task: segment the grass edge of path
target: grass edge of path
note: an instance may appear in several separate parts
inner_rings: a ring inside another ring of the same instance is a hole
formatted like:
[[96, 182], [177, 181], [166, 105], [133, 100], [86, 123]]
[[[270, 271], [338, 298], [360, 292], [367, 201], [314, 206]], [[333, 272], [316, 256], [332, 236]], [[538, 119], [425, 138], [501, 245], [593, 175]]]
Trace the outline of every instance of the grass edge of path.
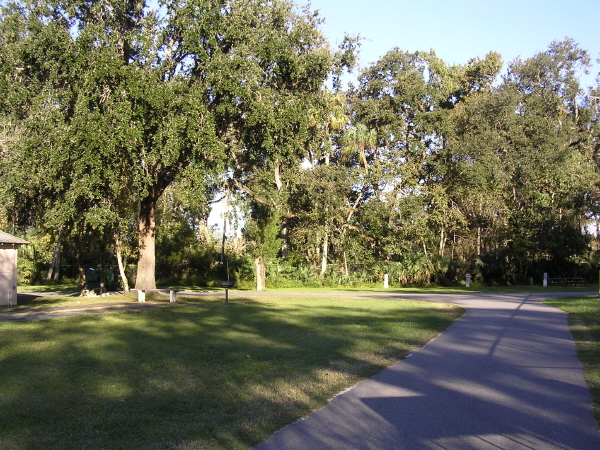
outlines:
[[575, 342], [578, 357], [584, 366], [584, 377], [590, 389], [592, 398], [592, 407], [594, 418], [600, 427], [600, 299], [598, 295], [588, 295], [584, 296], [573, 296], [552, 298], [543, 300], [543, 303], [556, 307], [568, 313], [568, 320], [569, 328]]

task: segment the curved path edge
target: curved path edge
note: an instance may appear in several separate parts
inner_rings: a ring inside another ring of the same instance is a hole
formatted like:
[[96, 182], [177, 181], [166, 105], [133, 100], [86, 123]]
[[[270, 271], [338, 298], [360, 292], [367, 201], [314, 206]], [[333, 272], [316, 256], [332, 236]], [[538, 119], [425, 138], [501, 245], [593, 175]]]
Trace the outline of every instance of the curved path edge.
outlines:
[[254, 450], [357, 449], [565, 449], [591, 450], [600, 448], [600, 433], [592, 414], [590, 390], [583, 376], [583, 367], [576, 355], [576, 348], [567, 323], [567, 314], [559, 309], [542, 304], [539, 300], [559, 296], [595, 294], [551, 293], [528, 294], [426, 294], [384, 295], [389, 298], [416, 299], [454, 303], [466, 309], [465, 315], [423, 348], [413, 352], [405, 359], [333, 398], [328, 405], [305, 418], [280, 430]]

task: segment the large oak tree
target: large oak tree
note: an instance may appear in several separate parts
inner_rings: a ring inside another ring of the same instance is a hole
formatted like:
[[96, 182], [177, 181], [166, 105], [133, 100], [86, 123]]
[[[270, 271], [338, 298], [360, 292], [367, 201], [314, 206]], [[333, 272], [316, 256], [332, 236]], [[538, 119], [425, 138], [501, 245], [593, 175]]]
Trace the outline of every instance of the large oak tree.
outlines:
[[10, 1], [3, 6], [0, 22], [0, 112], [4, 123], [17, 124], [23, 139], [3, 153], [2, 170], [13, 205], [30, 204], [56, 227], [113, 229], [122, 217], [132, 213], [131, 203], [137, 204], [139, 231], [139, 255], [136, 288], [155, 288], [155, 212], [158, 199], [170, 184], [189, 173], [203, 173], [207, 181], [243, 160], [244, 171], [261, 165], [273, 155], [288, 158], [297, 152], [296, 143], [308, 134], [307, 110], [322, 104], [322, 85], [333, 69], [335, 59], [318, 29], [320, 18], [285, 0], [205, 0], [148, 2], [127, 0]]

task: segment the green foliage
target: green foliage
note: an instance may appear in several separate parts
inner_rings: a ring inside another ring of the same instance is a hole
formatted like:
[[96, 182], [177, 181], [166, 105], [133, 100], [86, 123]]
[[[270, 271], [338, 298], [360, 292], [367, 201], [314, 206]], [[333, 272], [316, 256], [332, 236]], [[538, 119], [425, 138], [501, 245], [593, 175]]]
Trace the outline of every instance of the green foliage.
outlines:
[[185, 296], [176, 305], [137, 311], [5, 324], [0, 329], [3, 382], [0, 386], [0, 434], [4, 448], [169, 448], [213, 448], [246, 449], [257, 445], [278, 429], [325, 405], [335, 394], [363, 379], [374, 375], [432, 339], [463, 312], [457, 307], [426, 302], [401, 302], [373, 299], [295, 297], [237, 298], [226, 306], [221, 299], [193, 298]]
[[[250, 173], [274, 155], [284, 161], [296, 160], [304, 141], [309, 140], [307, 109], [321, 103], [323, 83], [337, 62], [318, 29], [319, 17], [301, 12], [287, 1], [260, 2], [253, 0], [238, 0], [224, 8], [221, 1], [198, 1], [165, 4], [158, 11], [145, 2], [133, 3], [122, 9], [112, 2], [16, 2], [3, 6], [0, 34], [3, 61], [0, 67], [0, 117], [27, 130], [8, 153], [3, 151], [2, 177], [6, 182], [8, 203], [20, 219], [56, 229], [64, 227], [74, 230], [90, 229], [106, 234], [105, 241], [120, 233], [123, 223], [138, 215], [140, 227], [138, 282], [150, 288], [154, 283], [155, 207], [162, 194], [174, 181], [186, 182], [207, 196], [214, 191], [214, 181], [233, 160], [232, 170]], [[201, 210], [206, 200], [200, 199], [198, 206]]]
[[18, 283], [28, 284], [32, 284], [41, 281], [42, 277], [40, 271], [40, 266], [30, 259], [20, 258], [17, 265], [18, 275]]
[[52, 259], [53, 241], [51, 236], [45, 233], [41, 234], [31, 228], [24, 234], [24, 238], [31, 244], [19, 247], [17, 261], [17, 276], [19, 284], [33, 284], [45, 280], [48, 265]]
[[[164, 281], [188, 280], [209, 285], [226, 276], [206, 222], [210, 200], [227, 190], [248, 210], [243, 245], [228, 256], [237, 283], [246, 283], [255, 268], [267, 266], [267, 285], [356, 285], [381, 282], [382, 263], [397, 284], [460, 283], [468, 271], [481, 283], [525, 283], [547, 272], [557, 275], [594, 274], [597, 266], [585, 228], [590, 221], [600, 222], [598, 186], [598, 87], [585, 93], [578, 78], [590, 65], [590, 56], [568, 37], [528, 59], [509, 62], [507, 73], [499, 77], [503, 58], [494, 52], [460, 65], [445, 64], [434, 52], [410, 52], [395, 48], [360, 72], [357, 85], [340, 92], [339, 75], [355, 63], [357, 39], [347, 38], [335, 53], [319, 31], [320, 17], [285, 1], [235, 0], [224, 7], [221, 1], [162, 2], [157, 10], [147, 3], [65, 1], [3, 2], [0, 18], [0, 158], [0, 226], [35, 229], [36, 236], [65, 234], [64, 254], [75, 267], [106, 265], [115, 253], [132, 262], [139, 251], [136, 285], [153, 287], [155, 273]], [[22, 259], [23, 278], [34, 282], [51, 259], [46, 256]], [[335, 93], [323, 89], [327, 78], [332, 76]], [[311, 168], [299, 168], [303, 159]]]
[[432, 54], [392, 51], [361, 74], [359, 86], [349, 91], [349, 111], [354, 123], [333, 140], [333, 149], [328, 154], [326, 141], [321, 151], [327, 153], [308, 170], [301, 171], [290, 185], [289, 196], [290, 269], [281, 271], [272, 279], [285, 286], [295, 277], [299, 283], [318, 281], [317, 269], [328, 249], [328, 267], [321, 275], [323, 285], [331, 286], [381, 282], [382, 272], [377, 263], [385, 260], [392, 281], [404, 285], [459, 284], [469, 272], [474, 283], [507, 284], [538, 282], [544, 272], [560, 276], [594, 276], [594, 264], [587, 263], [590, 240], [583, 228], [594, 206], [597, 175], [594, 154], [593, 118], [597, 109], [578, 86], [577, 71], [586, 68], [588, 56], [568, 39], [525, 61], [512, 62], [508, 75], [494, 85], [502, 62], [497, 54], [488, 54], [484, 60], [472, 60], [465, 66], [447, 66]]
[[281, 220], [279, 214], [261, 204], [256, 204], [253, 209], [251, 218], [246, 224], [244, 236], [251, 244], [250, 253], [254, 256], [263, 258], [268, 261], [276, 257], [281, 247], [281, 240], [280, 236]]

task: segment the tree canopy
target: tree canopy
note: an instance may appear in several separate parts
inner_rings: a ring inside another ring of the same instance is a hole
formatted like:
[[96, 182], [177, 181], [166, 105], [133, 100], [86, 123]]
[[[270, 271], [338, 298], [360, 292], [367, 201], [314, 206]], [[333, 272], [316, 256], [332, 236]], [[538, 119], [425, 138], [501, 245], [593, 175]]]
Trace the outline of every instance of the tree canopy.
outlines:
[[320, 108], [324, 81], [334, 69], [335, 57], [317, 28], [320, 19], [286, 1], [234, 1], [207, 0], [186, 2], [159, 2], [153, 6], [140, 1], [33, 1], [11, 2], [3, 7], [0, 42], [3, 58], [0, 89], [2, 118], [6, 125], [24, 133], [3, 157], [3, 174], [16, 216], [23, 220], [26, 209], [32, 211], [27, 220], [53, 228], [65, 227], [78, 234], [88, 228], [100, 230], [105, 237], [121, 226], [120, 220], [137, 208], [139, 230], [137, 288], [155, 288], [155, 215], [157, 201], [168, 186], [193, 174], [196, 182], [209, 186], [227, 168], [250, 171], [274, 157], [288, 160], [298, 154], [299, 144], [308, 139], [307, 108]]
[[590, 56], [568, 37], [531, 57], [509, 62], [505, 74], [501, 55], [493, 52], [462, 65], [443, 62], [434, 52], [409, 52], [397, 47], [360, 71], [356, 84], [342, 90], [340, 72], [355, 64], [357, 40], [348, 38], [335, 50], [320, 32], [321, 17], [286, 0], [216, 0], [168, 1], [26, 0], [3, 2], [0, 24], [0, 170], [3, 183], [0, 225], [48, 236], [44, 256], [64, 247], [83, 280], [84, 265], [112, 265], [116, 256], [126, 286], [126, 259], [137, 262], [136, 289], [155, 288], [155, 278], [182, 276], [223, 277], [222, 269], [212, 265], [218, 247], [206, 224], [210, 204], [225, 192], [233, 194], [248, 210], [244, 237], [226, 243], [233, 269], [240, 281], [251, 273], [271, 281], [285, 276], [320, 283], [347, 283], [378, 279], [385, 270], [399, 283], [457, 283], [467, 271], [483, 282], [527, 282], [550, 270], [562, 275], [595, 274], [598, 261], [600, 214], [598, 188], [598, 88], [580, 86], [580, 77], [590, 66]]

